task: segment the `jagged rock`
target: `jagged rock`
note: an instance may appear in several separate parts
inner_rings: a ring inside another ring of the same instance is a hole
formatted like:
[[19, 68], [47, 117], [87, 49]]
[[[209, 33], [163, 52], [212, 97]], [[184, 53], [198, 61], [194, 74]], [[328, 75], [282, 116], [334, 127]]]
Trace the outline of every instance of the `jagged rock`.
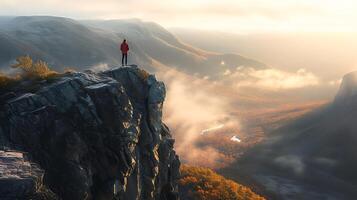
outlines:
[[97, 74], [92, 71], [68, 73], [52, 82], [41, 82], [36, 91], [27, 92], [22, 87], [16, 90], [9, 96], [4, 96], [0, 108], [0, 143], [11, 149], [16, 149], [28, 152], [30, 159], [38, 164], [44, 171], [44, 183], [62, 199], [93, 199], [97, 200], [118, 199], [141, 199], [145, 200], [156, 199], [178, 199], [177, 183], [179, 176], [180, 161], [173, 148], [174, 142], [167, 127], [162, 121], [162, 112], [165, 95], [165, 86], [153, 76], [135, 66], [116, 68]]
[[9, 151], [0, 151], [0, 199], [4, 200], [27, 199], [58, 199], [55, 195], [47, 190], [43, 184], [43, 176], [44, 172], [36, 164], [28, 162], [25, 158], [23, 152]]

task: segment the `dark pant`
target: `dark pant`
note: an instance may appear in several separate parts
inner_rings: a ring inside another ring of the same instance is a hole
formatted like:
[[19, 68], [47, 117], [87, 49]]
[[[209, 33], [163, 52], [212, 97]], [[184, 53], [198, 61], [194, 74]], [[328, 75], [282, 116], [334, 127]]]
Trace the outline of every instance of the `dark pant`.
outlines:
[[[122, 53], [122, 64], [124, 67], [124, 64], [127, 65], [127, 53]], [[124, 61], [125, 61], [125, 62], [124, 63]]]

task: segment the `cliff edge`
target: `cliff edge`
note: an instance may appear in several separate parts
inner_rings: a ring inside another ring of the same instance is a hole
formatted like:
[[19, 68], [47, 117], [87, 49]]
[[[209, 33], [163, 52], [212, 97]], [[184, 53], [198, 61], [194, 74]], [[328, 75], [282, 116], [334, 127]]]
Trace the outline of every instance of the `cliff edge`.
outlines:
[[[48, 188], [61, 199], [93, 199], [98, 200], [121, 199], [136, 199], [155, 200], [178, 199], [177, 183], [179, 178], [180, 161], [173, 148], [174, 142], [168, 128], [162, 121], [162, 112], [165, 95], [165, 86], [153, 76], [133, 65], [128, 67], [118, 68], [99, 73], [89, 71], [67, 73], [51, 80], [32, 82], [24, 81], [9, 92], [0, 94], [0, 143], [4, 152], [26, 152], [29, 161], [36, 163], [39, 167], [38, 171], [44, 171], [40, 175], [32, 176], [36, 187], [19, 194], [16, 190], [0, 193], [0, 199], [26, 199], [38, 192], [39, 184]], [[10, 181], [6, 176], [0, 176], [3, 185]]]

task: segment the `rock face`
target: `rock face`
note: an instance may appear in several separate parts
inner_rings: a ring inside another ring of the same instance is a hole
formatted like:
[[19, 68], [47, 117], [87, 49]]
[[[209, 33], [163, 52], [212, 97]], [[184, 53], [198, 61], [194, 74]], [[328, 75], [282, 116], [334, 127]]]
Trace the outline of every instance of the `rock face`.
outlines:
[[43, 184], [43, 178], [44, 172], [37, 165], [26, 160], [24, 155], [22, 152], [10, 151], [0, 151], [0, 199], [4, 200], [21, 199], [57, 199], [56, 195], [50, 192]]
[[21, 88], [10, 94], [3, 94], [0, 99], [1, 105], [0, 143], [11, 149], [16, 149], [28, 152], [30, 160], [36, 162], [44, 171], [44, 183], [62, 199], [91, 199], [100, 200], [123, 199], [127, 200], [178, 199], [177, 183], [179, 176], [180, 161], [173, 148], [174, 142], [167, 127], [162, 121], [162, 112], [165, 95], [165, 86], [153, 76], [134, 66], [122, 68], [117, 68], [97, 74], [90, 71], [70, 73], [51, 81], [40, 82], [29, 91]]
[[335, 103], [340, 104], [345, 104], [350, 102], [348, 101], [355, 100], [357, 97], [357, 71], [355, 71], [347, 74], [343, 77], [340, 88], [335, 98]]

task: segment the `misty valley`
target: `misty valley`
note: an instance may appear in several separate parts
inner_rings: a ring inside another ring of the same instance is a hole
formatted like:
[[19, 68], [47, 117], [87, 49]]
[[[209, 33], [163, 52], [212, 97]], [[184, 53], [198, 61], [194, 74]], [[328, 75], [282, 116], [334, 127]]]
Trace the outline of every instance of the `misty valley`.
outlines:
[[[167, 29], [156, 23], [137, 19], [115, 20], [89, 20], [47, 16], [2, 16], [0, 23], [0, 199], [8, 200], [19, 199], [47, 200], [52, 199], [137, 200], [197, 200], [244, 200], [266, 199], [279, 200], [353, 200], [357, 198], [357, 152], [355, 147], [357, 142], [357, 72], [343, 67], [334, 72], [334, 68], [339, 59], [326, 57], [326, 53], [314, 54], [315, 49], [304, 51], [304, 44], [289, 52], [289, 43], [300, 42], [301, 38], [295, 40], [291, 35], [282, 36], [273, 34], [268, 36], [284, 42], [273, 44], [267, 40], [261, 41], [261, 36], [229, 35], [206, 31]], [[128, 65], [123, 66], [119, 46], [124, 39], [129, 43]], [[356, 61], [347, 53], [343, 64], [350, 65]], [[323, 62], [316, 62], [331, 58], [331, 63], [320, 73]], [[356, 50], [354, 44], [343, 43], [348, 51]], [[317, 43], [312, 35], [305, 34], [306, 38]]]

